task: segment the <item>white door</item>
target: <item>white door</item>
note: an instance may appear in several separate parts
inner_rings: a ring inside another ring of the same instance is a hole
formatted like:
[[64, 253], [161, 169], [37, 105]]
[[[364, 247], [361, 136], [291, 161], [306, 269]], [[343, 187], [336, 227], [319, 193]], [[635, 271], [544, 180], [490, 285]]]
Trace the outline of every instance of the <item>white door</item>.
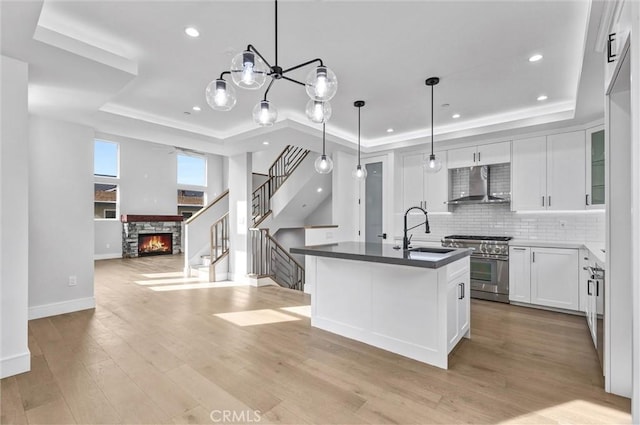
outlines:
[[531, 303], [539, 305], [574, 310], [579, 310], [579, 290], [578, 286], [579, 278], [578, 249], [536, 248], [531, 248]]
[[413, 154], [402, 157], [402, 212], [413, 206], [420, 206], [421, 202], [425, 200], [424, 195], [425, 191], [424, 184], [424, 170], [423, 166], [424, 156], [421, 152], [418, 154]]
[[530, 290], [531, 252], [529, 247], [509, 247], [509, 300], [517, 302], [531, 303], [531, 294]]
[[485, 165], [507, 163], [511, 161], [511, 142], [507, 141], [507, 142], [494, 143], [478, 146], [477, 151], [477, 165]]
[[522, 211], [545, 210], [547, 205], [546, 194], [546, 169], [547, 165], [546, 154], [546, 137], [542, 136], [528, 139], [514, 140], [512, 144], [512, 198], [511, 207], [513, 211]]
[[446, 151], [435, 152], [436, 156], [442, 161], [442, 169], [436, 173], [427, 173], [423, 172], [424, 188], [424, 199], [426, 202], [426, 209], [429, 213], [434, 212], [448, 212], [448, 207], [446, 203], [449, 195], [449, 186], [448, 169], [447, 165], [448, 161], [448, 156]]
[[585, 132], [580, 131], [547, 136], [547, 210], [584, 210], [586, 194], [584, 190], [585, 186]]
[[476, 159], [477, 151], [476, 146], [471, 147], [454, 149], [447, 150], [448, 159], [447, 168], [457, 168], [470, 167], [476, 165]]
[[393, 242], [392, 233], [392, 205], [391, 200], [392, 192], [390, 186], [391, 181], [387, 171], [389, 162], [388, 157], [385, 155], [362, 159], [361, 164], [367, 171], [367, 178], [360, 185], [360, 240], [364, 242], [373, 243]]

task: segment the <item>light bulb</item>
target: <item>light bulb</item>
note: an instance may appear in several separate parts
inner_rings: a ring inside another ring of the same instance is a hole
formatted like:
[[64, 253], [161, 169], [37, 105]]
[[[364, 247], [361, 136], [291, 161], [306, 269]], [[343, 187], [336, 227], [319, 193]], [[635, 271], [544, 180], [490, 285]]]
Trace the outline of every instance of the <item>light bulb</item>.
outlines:
[[316, 159], [314, 165], [316, 171], [320, 174], [327, 174], [331, 172], [333, 168], [333, 163], [332, 159], [325, 154], [323, 154]]
[[233, 82], [240, 87], [253, 90], [261, 88], [265, 82], [268, 71], [267, 66], [261, 58], [249, 50], [236, 54], [232, 61], [230, 71]]
[[423, 165], [425, 171], [431, 173], [435, 173], [439, 171], [442, 167], [442, 163], [440, 159], [438, 158], [433, 154], [431, 154], [428, 159]]
[[319, 101], [328, 101], [336, 94], [338, 83], [335, 73], [330, 69], [325, 66], [319, 66], [309, 72], [305, 80], [305, 86], [307, 94], [311, 99]]
[[277, 118], [277, 109], [273, 106], [272, 106], [268, 100], [263, 100], [256, 104], [253, 110], [253, 117], [254, 121], [261, 126], [269, 126], [273, 125]]
[[236, 100], [235, 90], [232, 85], [228, 85], [226, 81], [222, 79], [218, 79], [211, 82], [207, 87], [205, 93], [206, 100], [210, 107], [214, 109], [214, 110], [227, 111], [233, 108], [236, 104]]
[[362, 180], [366, 179], [367, 175], [366, 169], [364, 168], [359, 164], [358, 164], [356, 168], [352, 173], [353, 177], [358, 180]]
[[329, 120], [332, 113], [332, 108], [328, 101], [324, 102], [311, 99], [307, 103], [305, 111], [307, 116], [312, 122], [317, 123], [323, 123]]

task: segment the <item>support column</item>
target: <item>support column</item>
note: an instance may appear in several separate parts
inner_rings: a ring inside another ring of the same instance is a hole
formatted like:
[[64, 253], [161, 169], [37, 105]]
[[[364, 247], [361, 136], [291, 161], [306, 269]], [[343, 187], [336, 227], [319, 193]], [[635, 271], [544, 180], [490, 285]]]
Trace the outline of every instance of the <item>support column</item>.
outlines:
[[230, 260], [229, 264], [230, 272], [230, 279], [235, 281], [244, 279], [247, 275], [249, 254], [248, 229], [251, 225], [252, 168], [252, 160], [251, 153], [243, 153], [229, 157], [228, 165], [229, 175], [228, 173], [229, 192]]

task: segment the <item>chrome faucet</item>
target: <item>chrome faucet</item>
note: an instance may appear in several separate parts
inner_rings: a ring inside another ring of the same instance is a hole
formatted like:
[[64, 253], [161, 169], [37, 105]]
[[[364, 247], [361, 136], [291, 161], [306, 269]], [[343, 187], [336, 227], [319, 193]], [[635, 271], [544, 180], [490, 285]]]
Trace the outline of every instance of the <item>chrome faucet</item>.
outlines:
[[[404, 215], [404, 227], [403, 246], [403, 250], [407, 250], [409, 247], [409, 245], [412, 235], [408, 237], [407, 234], [408, 230], [410, 230], [422, 225], [425, 224], [425, 233], [430, 233], [430, 229], [428, 219], [427, 211], [420, 207], [414, 206], [407, 209]], [[410, 211], [416, 209], [422, 211], [425, 215], [425, 222], [414, 226], [410, 228], [407, 228], [407, 216]]]

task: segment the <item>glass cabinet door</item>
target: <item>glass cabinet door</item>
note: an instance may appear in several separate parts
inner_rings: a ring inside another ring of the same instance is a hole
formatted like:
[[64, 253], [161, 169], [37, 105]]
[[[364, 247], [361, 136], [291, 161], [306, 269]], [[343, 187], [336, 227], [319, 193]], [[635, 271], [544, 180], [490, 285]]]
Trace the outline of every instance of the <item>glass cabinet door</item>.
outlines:
[[587, 208], [603, 208], [605, 201], [605, 136], [603, 127], [598, 127], [587, 130], [587, 186], [587, 195], [586, 200]]

